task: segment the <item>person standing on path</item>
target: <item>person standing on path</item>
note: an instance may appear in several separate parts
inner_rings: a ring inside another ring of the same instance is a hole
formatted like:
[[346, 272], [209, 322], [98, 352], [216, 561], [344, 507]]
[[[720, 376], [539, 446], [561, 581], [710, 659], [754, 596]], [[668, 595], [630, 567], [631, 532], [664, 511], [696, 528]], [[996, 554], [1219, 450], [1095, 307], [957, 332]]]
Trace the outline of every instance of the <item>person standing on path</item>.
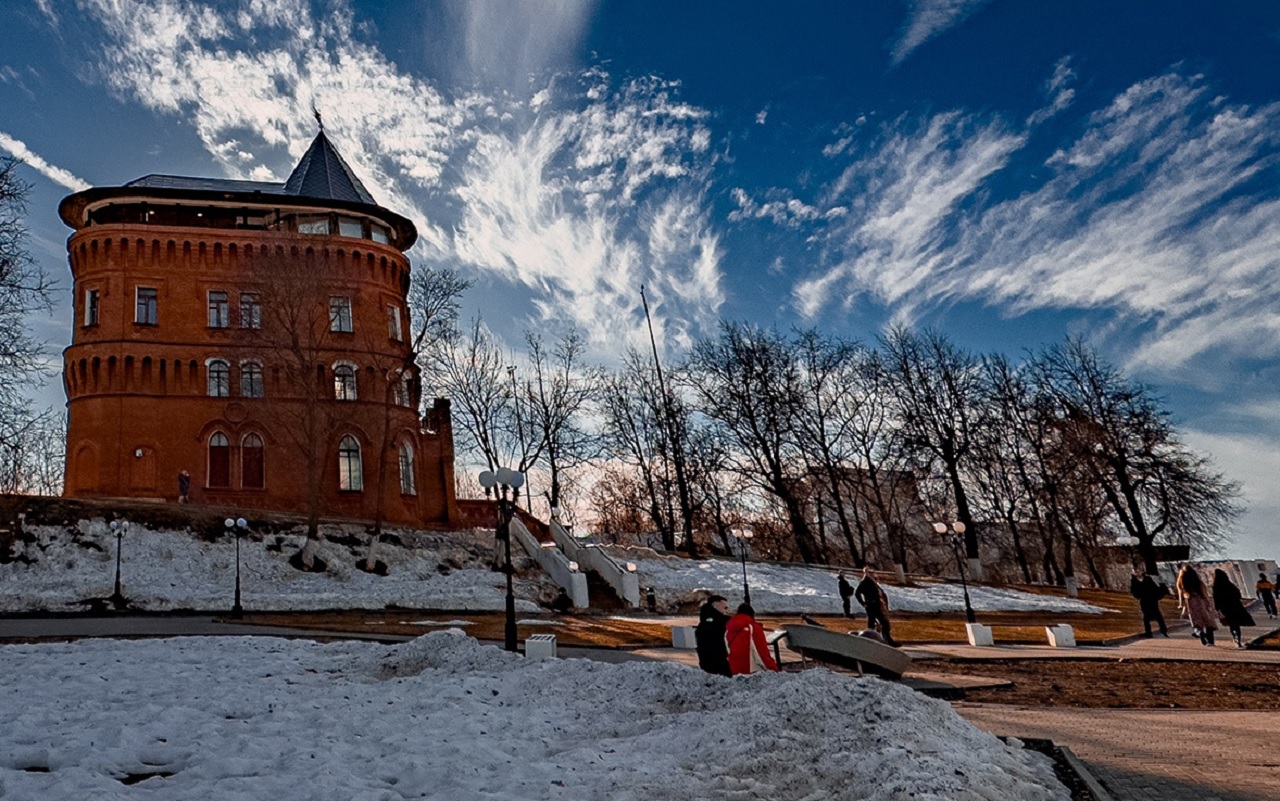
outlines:
[[838, 590], [842, 603], [843, 613], [846, 618], [852, 618], [851, 605], [851, 601], [854, 595], [854, 588], [847, 579], [845, 574], [842, 570], [838, 575]]
[[762, 626], [755, 621], [753, 606], [743, 603], [738, 607], [737, 612], [729, 621], [726, 627], [726, 638], [728, 646], [730, 671], [735, 676], [760, 672], [764, 670], [779, 671], [779, 667], [769, 652], [768, 644]]
[[1259, 580], [1254, 584], [1257, 596], [1263, 603], [1269, 618], [1275, 619], [1277, 611], [1275, 596], [1275, 585], [1268, 580], [1265, 573], [1259, 573]]
[[1216, 568], [1212, 588], [1213, 604], [1223, 622], [1228, 628], [1237, 648], [1243, 648], [1241, 627], [1255, 625], [1254, 620], [1243, 604], [1240, 591], [1230, 580], [1223, 570]]
[[1194, 633], [1198, 636], [1203, 645], [1213, 646], [1217, 624], [1213, 606], [1209, 599], [1203, 582], [1194, 567], [1189, 563], [1183, 565], [1177, 580], [1180, 601], [1179, 612], [1184, 613], [1190, 622]]
[[1152, 637], [1152, 621], [1157, 622], [1161, 636], [1168, 637], [1167, 627], [1159, 606], [1160, 600], [1169, 594], [1168, 587], [1162, 584], [1158, 585], [1151, 577], [1146, 575], [1143, 567], [1135, 567], [1131, 578], [1130, 589], [1131, 595], [1138, 600], [1143, 618], [1144, 636], [1148, 638]]
[[865, 567], [862, 579], [856, 589], [855, 596], [866, 611], [869, 629], [879, 628], [881, 634], [887, 644], [894, 646], [899, 644], [892, 639], [890, 629], [890, 622], [887, 616], [888, 606], [887, 597], [875, 579], [872, 567]]
[[695, 630], [696, 649], [700, 668], [711, 674], [727, 676], [731, 676], [726, 639], [726, 626], [730, 619], [728, 612], [728, 601], [724, 596], [712, 594], [700, 609], [699, 622]]

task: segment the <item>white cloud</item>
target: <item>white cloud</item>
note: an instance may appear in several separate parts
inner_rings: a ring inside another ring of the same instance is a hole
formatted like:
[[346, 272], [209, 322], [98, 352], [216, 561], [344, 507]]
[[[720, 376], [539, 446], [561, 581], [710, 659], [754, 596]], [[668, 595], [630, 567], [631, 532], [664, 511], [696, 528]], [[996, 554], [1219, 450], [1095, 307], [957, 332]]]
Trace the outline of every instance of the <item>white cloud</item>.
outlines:
[[[306, 0], [243, 0], [212, 7], [189, 0], [144, 3], [119, 0], [78, 0], [81, 8], [105, 30], [99, 68], [110, 88], [160, 113], [191, 121], [206, 149], [232, 178], [285, 175], [314, 135], [311, 104], [323, 111], [327, 132], [380, 203], [414, 218], [421, 234], [415, 258], [522, 285], [540, 318], [575, 323], [603, 347], [620, 347], [637, 327], [637, 289], [644, 282], [666, 314], [686, 327], [709, 319], [721, 302], [718, 238], [703, 209], [711, 140], [706, 111], [678, 100], [678, 85], [653, 78], [619, 81], [599, 67], [530, 87], [526, 76], [524, 93], [473, 90], [453, 95], [403, 70], [359, 36], [361, 25], [343, 2], [317, 6]], [[581, 32], [591, 4], [563, 2], [525, 8], [493, 3], [448, 5], [454, 25], [466, 30], [469, 59], [505, 59], [515, 51], [492, 48], [496, 41], [522, 47], [517, 60], [530, 71]], [[532, 31], [510, 21], [536, 17]], [[484, 24], [506, 15], [500, 31]]]
[[817, 230], [826, 263], [795, 286], [796, 305], [809, 317], [830, 303], [847, 303], [861, 293], [873, 293], [903, 318], [911, 318], [921, 306], [976, 299], [1016, 314], [1039, 309], [1101, 310], [1115, 317], [1117, 334], [1132, 338], [1132, 366], [1172, 370], [1215, 352], [1255, 357], [1280, 355], [1280, 202], [1261, 177], [1274, 171], [1280, 152], [1280, 105], [1236, 107], [1210, 95], [1201, 78], [1170, 73], [1133, 85], [1088, 118], [1082, 133], [1039, 168], [1051, 170], [1041, 184], [1016, 197], [992, 200], [990, 178], [1019, 157], [1030, 134], [1011, 130], [1000, 122], [952, 112], [918, 122], [898, 121], [875, 146], [847, 155], [853, 163], [828, 188], [817, 209], [848, 207], [849, 214]]
[[910, 11], [905, 28], [901, 36], [891, 49], [892, 63], [899, 64], [917, 48], [946, 30], [959, 24], [987, 4], [991, 0], [908, 0]]
[[82, 191], [91, 185], [68, 171], [50, 164], [38, 155], [31, 151], [25, 143], [10, 136], [4, 132], [0, 132], [0, 150], [4, 150], [50, 180], [74, 192]]

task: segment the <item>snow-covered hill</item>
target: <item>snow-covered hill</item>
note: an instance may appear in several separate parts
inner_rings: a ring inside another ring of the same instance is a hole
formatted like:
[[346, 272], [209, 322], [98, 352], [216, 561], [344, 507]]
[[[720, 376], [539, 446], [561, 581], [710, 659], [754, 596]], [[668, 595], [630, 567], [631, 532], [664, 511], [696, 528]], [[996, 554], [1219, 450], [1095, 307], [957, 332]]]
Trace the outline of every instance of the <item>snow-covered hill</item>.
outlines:
[[1070, 797], [1042, 755], [1004, 744], [961, 719], [949, 706], [898, 685], [815, 670], [729, 679], [670, 663], [525, 659], [452, 632], [434, 633], [396, 647], [349, 641], [330, 645], [266, 638], [198, 638], [8, 646], [0, 650], [0, 797], [28, 799], [261, 799], [311, 801], [316, 799], [569, 800], [649, 801], [754, 799], [1067, 801]]

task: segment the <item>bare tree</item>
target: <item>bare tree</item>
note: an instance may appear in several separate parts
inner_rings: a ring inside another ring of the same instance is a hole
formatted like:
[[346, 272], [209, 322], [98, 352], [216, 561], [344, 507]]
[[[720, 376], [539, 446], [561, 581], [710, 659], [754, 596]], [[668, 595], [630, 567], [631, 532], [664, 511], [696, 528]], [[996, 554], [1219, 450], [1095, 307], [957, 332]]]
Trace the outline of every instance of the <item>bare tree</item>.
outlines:
[[644, 500], [645, 511], [667, 550], [675, 549], [676, 512], [674, 506], [675, 489], [671, 479], [671, 443], [661, 404], [657, 379], [651, 363], [636, 350], [630, 348], [625, 355], [621, 369], [603, 380], [600, 394], [604, 420], [605, 446], [609, 455], [632, 467], [643, 492], [638, 495]]
[[6, 157], [0, 159], [0, 374], [5, 377], [0, 383], [0, 449], [16, 449], [30, 433], [42, 425], [42, 414], [33, 409], [27, 395], [28, 391], [40, 385], [47, 377], [42, 362], [44, 347], [33, 335], [27, 323], [35, 316], [52, 312], [55, 286], [27, 250], [27, 232], [25, 224], [26, 198], [30, 188], [16, 173], [21, 161]]
[[778, 334], [731, 323], [722, 323], [719, 338], [701, 340], [694, 346], [688, 368], [688, 380], [697, 397], [701, 411], [724, 428], [730, 445], [730, 464], [746, 479], [777, 500], [783, 509], [801, 560], [814, 563], [818, 555], [811, 525], [806, 514], [803, 495], [805, 467], [794, 424], [801, 393], [799, 371], [789, 345]]
[[972, 417], [981, 389], [981, 377], [976, 358], [956, 347], [941, 332], [929, 331], [919, 335], [900, 327], [891, 331], [882, 341], [896, 385], [898, 400], [912, 445], [930, 454], [941, 466], [954, 504], [957, 520], [965, 525], [965, 546], [971, 572], [977, 577], [982, 575], [977, 536], [965, 481], [965, 475], [973, 442]]
[[550, 478], [548, 501], [552, 509], [561, 507], [563, 475], [599, 454], [599, 438], [586, 428], [583, 418], [598, 398], [600, 382], [599, 371], [583, 365], [586, 343], [577, 329], [569, 329], [555, 344], [549, 353], [539, 335], [531, 333], [527, 335], [531, 376], [528, 383], [528, 407], [533, 432], [543, 440], [543, 454]]
[[1191, 451], [1179, 440], [1168, 413], [1148, 388], [1124, 377], [1078, 339], [1045, 350], [1034, 363], [1046, 387], [1060, 407], [1062, 433], [1072, 461], [1086, 470], [1105, 495], [1111, 513], [1126, 532], [1138, 540], [1137, 549], [1150, 573], [1156, 570], [1156, 539], [1201, 549], [1221, 544], [1224, 530], [1239, 513], [1239, 486], [1214, 470], [1206, 458]]
[[503, 462], [503, 429], [513, 396], [506, 372], [507, 361], [501, 348], [480, 319], [476, 317], [466, 333], [444, 339], [435, 353], [429, 353], [429, 373], [441, 394], [450, 398], [455, 408], [461, 412], [460, 427], [464, 449], [479, 453], [489, 470], [496, 470]]

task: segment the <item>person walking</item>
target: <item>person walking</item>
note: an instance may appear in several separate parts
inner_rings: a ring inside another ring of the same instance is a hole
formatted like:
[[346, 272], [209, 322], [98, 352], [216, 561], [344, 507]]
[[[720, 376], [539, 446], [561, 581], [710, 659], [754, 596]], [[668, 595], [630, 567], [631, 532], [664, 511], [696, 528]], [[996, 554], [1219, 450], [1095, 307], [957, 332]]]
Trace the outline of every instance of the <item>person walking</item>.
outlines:
[[190, 480], [190, 475], [187, 470], [183, 469], [179, 471], [178, 480], [178, 504], [189, 504]]
[[846, 618], [852, 618], [851, 605], [851, 601], [854, 595], [854, 589], [850, 582], [848, 581], [844, 572], [840, 571], [838, 575], [838, 589], [842, 604], [843, 609], [843, 613]]
[[1277, 615], [1277, 611], [1275, 593], [1276, 588], [1274, 584], [1268, 580], [1265, 573], [1259, 573], [1259, 579], [1255, 585], [1256, 596], [1263, 602], [1264, 608], [1270, 618], [1274, 619]]
[[737, 612], [726, 624], [726, 637], [728, 648], [728, 659], [732, 675], [747, 675], [765, 670], [780, 671], [777, 663], [769, 652], [768, 645], [762, 626], [755, 621], [753, 607], [749, 604], [743, 603], [738, 607]]
[[728, 601], [724, 596], [713, 594], [707, 598], [700, 610], [699, 622], [695, 630], [696, 651], [700, 668], [711, 674], [727, 676], [731, 676], [726, 639], [726, 626], [730, 619], [728, 612]]
[[882, 637], [887, 644], [897, 646], [891, 635], [890, 622], [887, 616], [888, 606], [887, 597], [875, 579], [872, 567], [865, 567], [862, 579], [855, 590], [855, 596], [866, 611], [869, 629], [879, 628]]
[[1213, 606], [1208, 597], [1205, 586], [1198, 573], [1191, 564], [1184, 564], [1179, 574], [1176, 582], [1179, 593], [1179, 612], [1184, 613], [1190, 622], [1193, 631], [1199, 638], [1203, 645], [1213, 646], [1215, 633], [1217, 626]]
[[1212, 590], [1213, 603], [1222, 621], [1228, 628], [1237, 648], [1244, 648], [1241, 629], [1244, 626], [1254, 626], [1255, 622], [1243, 603], [1240, 591], [1230, 580], [1222, 569], [1215, 569]]
[[1134, 568], [1130, 584], [1130, 591], [1132, 596], [1139, 601], [1144, 627], [1144, 637], [1152, 638], [1152, 621], [1157, 622], [1161, 636], [1168, 637], [1167, 627], [1159, 606], [1160, 600], [1169, 594], [1167, 586], [1155, 582], [1150, 576], [1146, 575], [1143, 567], [1139, 566]]

